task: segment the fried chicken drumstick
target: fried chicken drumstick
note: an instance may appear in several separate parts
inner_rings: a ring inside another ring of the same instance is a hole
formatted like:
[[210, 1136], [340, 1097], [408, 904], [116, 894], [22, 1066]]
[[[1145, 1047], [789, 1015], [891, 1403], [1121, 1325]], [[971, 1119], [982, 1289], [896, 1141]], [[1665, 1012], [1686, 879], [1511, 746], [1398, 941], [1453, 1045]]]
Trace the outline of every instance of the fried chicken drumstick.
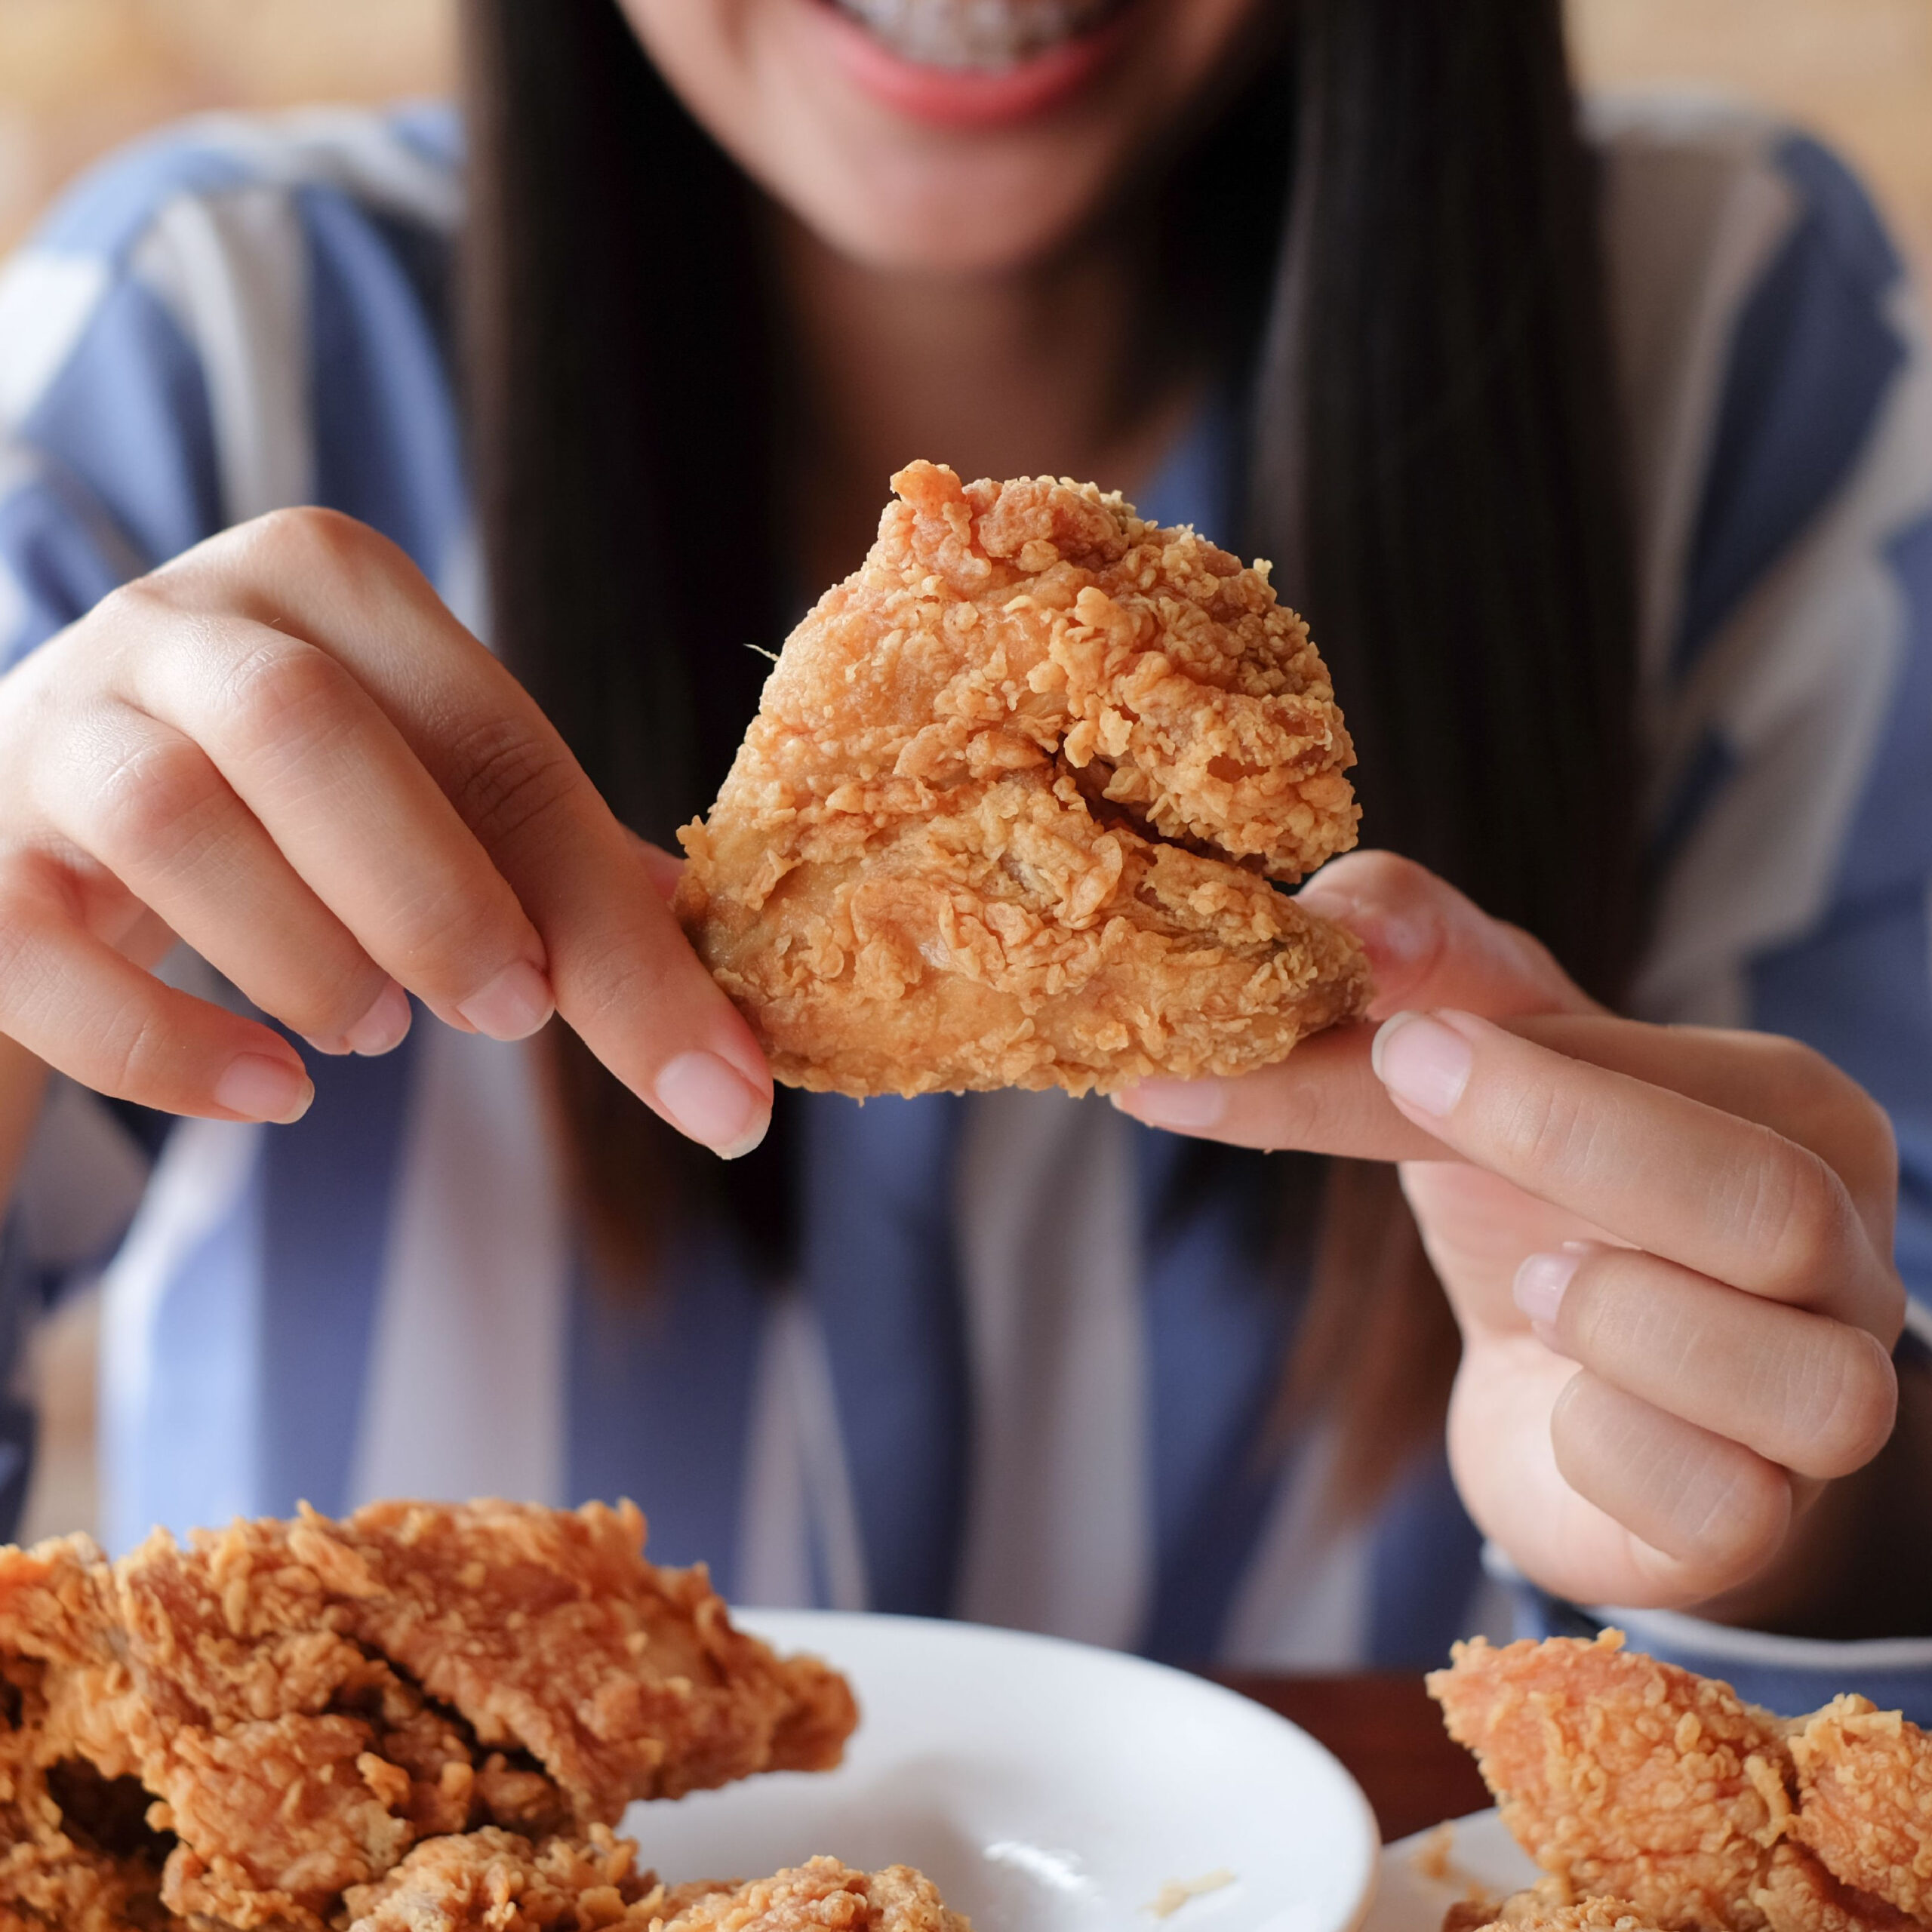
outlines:
[[1363, 1010], [1369, 976], [1356, 942], [1276, 891], [1354, 844], [1358, 811], [1344, 774], [1354, 755], [1326, 672], [1300, 618], [1278, 604], [1266, 576], [1194, 534], [1146, 523], [1118, 495], [1048, 477], [963, 485], [951, 469], [920, 461], [901, 472], [864, 566], [825, 595], [789, 638], [712, 812], [679, 834], [689, 857], [675, 903], [698, 952], [750, 1020], [782, 1081], [857, 1096], [1017, 1085], [1111, 1091], [1149, 1075], [1232, 1075], [1280, 1059], [1305, 1035]]
[[[173, 1924], [309, 1932], [347, 1924], [402, 1927], [604, 1926], [652, 1889], [608, 1830], [633, 1798], [675, 1796], [768, 1769], [821, 1769], [837, 1764], [857, 1712], [844, 1678], [813, 1658], [783, 1659], [734, 1626], [702, 1570], [659, 1569], [643, 1558], [644, 1521], [630, 1504], [570, 1512], [485, 1503], [375, 1504], [338, 1523], [314, 1513], [193, 1534], [185, 1548], [162, 1532], [112, 1566], [85, 1537], [0, 1552], [0, 1932], [31, 1927], [100, 1932]], [[479, 1863], [540, 1898], [592, 1900], [537, 1916], [437, 1917], [421, 1900], [437, 1869], [474, 1874]], [[412, 1875], [402, 1894], [381, 1886], [401, 1869]]]
[[1607, 1632], [1595, 1642], [1560, 1638], [1493, 1647], [1480, 1639], [1457, 1647], [1453, 1666], [1429, 1678], [1451, 1735], [1473, 1750], [1512, 1834], [1550, 1878], [1504, 1910], [1503, 1921], [1523, 1932], [1561, 1931], [1553, 1913], [1581, 1898], [1606, 1924], [1620, 1914], [1671, 1932], [1906, 1932], [1932, 1925], [1932, 1737], [1906, 1718], [1847, 1695], [1808, 1716], [1786, 1720], [1743, 1701], [1725, 1684], [1623, 1648], [1620, 1632]]

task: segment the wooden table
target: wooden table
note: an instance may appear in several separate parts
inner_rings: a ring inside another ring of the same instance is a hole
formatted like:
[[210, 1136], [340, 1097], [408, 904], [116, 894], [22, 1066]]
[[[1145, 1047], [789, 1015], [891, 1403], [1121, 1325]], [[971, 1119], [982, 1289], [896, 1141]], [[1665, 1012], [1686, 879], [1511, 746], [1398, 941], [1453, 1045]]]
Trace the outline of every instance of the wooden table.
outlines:
[[1419, 1674], [1378, 1673], [1308, 1676], [1217, 1673], [1217, 1680], [1251, 1697], [1300, 1725], [1333, 1752], [1360, 1783], [1375, 1811], [1385, 1843], [1451, 1817], [1482, 1808], [1492, 1802], [1470, 1755], [1444, 1734], [1437, 1706], [1427, 1695]]

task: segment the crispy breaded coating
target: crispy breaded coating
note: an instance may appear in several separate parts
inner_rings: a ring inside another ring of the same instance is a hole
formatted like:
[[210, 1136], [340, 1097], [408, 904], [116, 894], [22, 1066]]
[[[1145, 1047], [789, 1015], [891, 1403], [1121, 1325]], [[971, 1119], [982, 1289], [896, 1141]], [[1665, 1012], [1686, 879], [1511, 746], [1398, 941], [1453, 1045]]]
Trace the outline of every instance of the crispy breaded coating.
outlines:
[[1841, 1698], [1810, 1719], [1785, 1720], [1743, 1702], [1725, 1684], [1623, 1648], [1621, 1632], [1606, 1631], [1594, 1642], [1562, 1638], [1492, 1647], [1480, 1639], [1455, 1647], [1452, 1666], [1429, 1678], [1451, 1734], [1473, 1750], [1512, 1834], [1565, 1895], [1614, 1894], [1668, 1932], [1895, 1932], [1922, 1921], [1932, 1810], [1925, 1802], [1924, 1734], [1857, 1698]]
[[1513, 1894], [1486, 1917], [1465, 1906], [1454, 1909], [1445, 1921], [1444, 1932], [1663, 1932], [1660, 1927], [1629, 1900], [1592, 1894], [1567, 1903], [1561, 1903], [1542, 1887]]
[[1344, 773], [1353, 752], [1326, 672], [1301, 619], [1277, 603], [1266, 575], [1185, 529], [1161, 529], [1092, 485], [1042, 478], [962, 485], [951, 469], [921, 461], [901, 472], [864, 566], [826, 594], [791, 635], [710, 816], [679, 833], [689, 857], [675, 903], [699, 953], [752, 1023], [783, 1081], [858, 1096], [1016, 1085], [1110, 1091], [1150, 1075], [1234, 1074], [1281, 1058], [1305, 1035], [1364, 1009], [1369, 980], [1356, 942], [1275, 890], [1354, 844], [1358, 811]]
[[1509, 1830], [1540, 1867], [1561, 1878], [1574, 1892], [1625, 1898], [1670, 1932], [1694, 1927], [1758, 1932], [1766, 1917], [1752, 1900], [1789, 1810], [1790, 1761], [1777, 1719], [1743, 1703], [1727, 1687], [1623, 1648], [1620, 1636], [1610, 1632], [1595, 1643], [1559, 1638], [1494, 1648], [1480, 1639], [1456, 1647], [1453, 1667], [1428, 1679], [1451, 1735], [1474, 1752]]
[[1798, 1774], [1801, 1804], [1792, 1833], [1843, 1881], [1876, 1896], [1911, 1917], [1932, 1922], [1932, 1737], [1896, 1712], [1881, 1712], [1864, 1697], [1844, 1694], [1793, 1728], [1789, 1742]]
[[131, 1899], [143, 1887], [172, 1914], [241, 1927], [321, 1932], [348, 1890], [381, 1878], [424, 1838], [497, 1826], [530, 1838], [613, 1823], [632, 1798], [675, 1795], [764, 1770], [834, 1764], [857, 1715], [844, 1681], [814, 1659], [782, 1659], [734, 1626], [702, 1570], [660, 1570], [643, 1558], [644, 1521], [632, 1505], [567, 1512], [485, 1503], [374, 1505], [339, 1524], [314, 1513], [193, 1534], [185, 1549], [162, 1532], [112, 1567], [85, 1539], [0, 1554], [0, 1661], [18, 1714], [0, 1746], [14, 1790], [5, 1818], [13, 1865], [0, 1866], [0, 1912], [37, 1911], [32, 1887], [85, 1883], [103, 1854]]
[[603, 1831], [586, 1845], [551, 1839], [538, 1845], [506, 1832], [488, 1830], [423, 1845], [377, 1884], [352, 1891], [347, 1900], [349, 1932], [603, 1932], [602, 1927], [660, 1927], [660, 1932], [971, 1932], [969, 1921], [946, 1909], [934, 1886], [922, 1875], [901, 1866], [867, 1875], [825, 1856], [749, 1884], [710, 1881], [667, 1889], [635, 1866], [635, 1847]]
[[834, 1857], [820, 1856], [770, 1877], [731, 1888], [686, 1886], [671, 1896], [665, 1932], [972, 1932], [969, 1919], [947, 1909], [934, 1883], [912, 1868], [896, 1865], [870, 1874], [848, 1868]]
[[1764, 1881], [1753, 1897], [1772, 1932], [1912, 1932], [1919, 1922], [1897, 1911], [1884, 1899], [1843, 1882], [1803, 1847], [1788, 1838], [1775, 1847]]
[[638, 1868], [636, 1845], [599, 1826], [584, 1842], [552, 1838], [539, 1841], [494, 1827], [423, 1843], [377, 1882], [351, 1889], [343, 1900], [350, 1932], [580, 1932], [580, 1928], [648, 1926], [667, 1915], [667, 1894], [653, 1872]]

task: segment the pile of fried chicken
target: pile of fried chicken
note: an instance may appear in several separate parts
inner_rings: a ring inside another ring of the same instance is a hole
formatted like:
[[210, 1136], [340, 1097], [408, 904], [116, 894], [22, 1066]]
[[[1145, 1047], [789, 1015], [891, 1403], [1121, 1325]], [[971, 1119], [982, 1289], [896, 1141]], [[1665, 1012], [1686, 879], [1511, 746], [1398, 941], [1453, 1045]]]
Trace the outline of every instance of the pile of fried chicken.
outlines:
[[611, 1829], [632, 1799], [673, 1797], [771, 1769], [821, 1770], [837, 1764], [857, 1713], [844, 1679], [811, 1657], [782, 1658], [734, 1626], [702, 1569], [657, 1568], [643, 1558], [644, 1521], [631, 1505], [565, 1512], [491, 1502], [456, 1506], [394, 1502], [334, 1521], [315, 1513], [194, 1534], [184, 1548], [162, 1531], [112, 1565], [85, 1537], [0, 1554], [0, 1931], [128, 1932], [179, 1925], [219, 1932], [577, 1932], [659, 1925], [670, 1932], [968, 1932], [921, 1875], [900, 1867], [869, 1875], [824, 1858], [757, 1882], [662, 1885]]
[[1494, 1647], [1479, 1639], [1457, 1647], [1452, 1666], [1429, 1680], [1452, 1735], [1473, 1750], [1511, 1833], [1548, 1876], [1501, 1907], [1465, 1906], [1451, 1912], [1448, 1932], [1488, 1922], [1520, 1932], [1914, 1932], [1932, 1924], [1932, 1734], [1858, 1695], [1841, 1695], [1817, 1712], [1787, 1720], [1743, 1702], [1727, 1685], [1624, 1648], [1620, 1633], [1608, 1630], [1595, 1641], [1561, 1638]]
[[1355, 940], [1276, 890], [1355, 844], [1358, 811], [1345, 774], [1354, 753], [1326, 671], [1301, 618], [1277, 602], [1265, 563], [1250, 567], [1187, 528], [1161, 528], [1094, 485], [1045, 477], [964, 484], [946, 466], [918, 461], [902, 469], [863, 567], [827, 592], [789, 638], [712, 812], [679, 834], [688, 855], [675, 903], [694, 946], [752, 1024], [780, 1081], [857, 1096], [1014, 1086], [1112, 1091], [1149, 1075], [1232, 1075], [1281, 1059], [1305, 1035], [1363, 1011], [1369, 974]]

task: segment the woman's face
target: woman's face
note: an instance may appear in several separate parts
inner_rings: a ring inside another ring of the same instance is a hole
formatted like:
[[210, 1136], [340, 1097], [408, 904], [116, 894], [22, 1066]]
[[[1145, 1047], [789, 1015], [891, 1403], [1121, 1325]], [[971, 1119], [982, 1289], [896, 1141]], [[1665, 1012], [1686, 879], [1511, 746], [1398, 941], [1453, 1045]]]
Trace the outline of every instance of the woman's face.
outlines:
[[1072, 235], [1142, 155], [1171, 134], [1232, 68], [1272, 0], [620, 0], [648, 51], [695, 115], [738, 162], [807, 226], [844, 254], [879, 269], [959, 274], [995, 272], [1041, 260]]

